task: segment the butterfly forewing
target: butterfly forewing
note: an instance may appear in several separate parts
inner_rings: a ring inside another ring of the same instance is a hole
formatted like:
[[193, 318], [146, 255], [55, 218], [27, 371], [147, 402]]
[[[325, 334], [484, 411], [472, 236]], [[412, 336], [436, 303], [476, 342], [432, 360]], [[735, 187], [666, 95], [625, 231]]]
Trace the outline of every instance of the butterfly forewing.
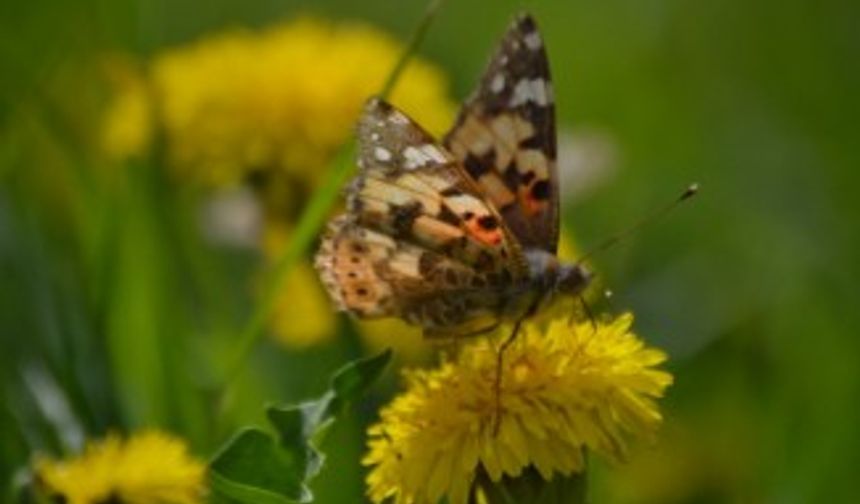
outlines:
[[514, 277], [525, 275], [522, 254], [516, 241], [491, 203], [487, 201], [453, 156], [403, 113], [385, 102], [373, 99], [368, 105], [359, 125], [359, 156], [360, 172], [350, 188], [347, 205], [350, 212], [362, 225], [379, 231], [392, 237], [450, 257], [483, 273], [508, 273]]
[[477, 88], [462, 108], [455, 125], [445, 138], [444, 143], [448, 150], [460, 160], [470, 176], [496, 208], [524, 248], [538, 248], [554, 253], [557, 247], [559, 228], [558, 179], [556, 165], [556, 138], [553, 96], [548, 62], [542, 38], [532, 18], [526, 14], [517, 18], [507, 32], [485, 71]]
[[487, 201], [456, 159], [404, 114], [381, 100], [370, 100], [359, 123], [359, 173], [348, 189], [347, 214], [332, 221], [317, 257], [317, 264], [327, 288], [341, 309], [367, 317], [397, 316], [430, 329], [462, 327], [482, 318], [497, 318], [509, 288], [528, 274], [519, 244], [491, 203]]

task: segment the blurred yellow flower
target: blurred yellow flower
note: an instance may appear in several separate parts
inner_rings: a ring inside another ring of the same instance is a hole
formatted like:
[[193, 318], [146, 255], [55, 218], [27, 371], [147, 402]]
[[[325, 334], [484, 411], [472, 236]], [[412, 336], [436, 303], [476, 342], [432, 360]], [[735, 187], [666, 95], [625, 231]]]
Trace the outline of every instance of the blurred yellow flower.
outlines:
[[277, 305], [272, 316], [271, 327], [276, 340], [287, 347], [295, 349], [302, 349], [330, 341], [335, 333], [335, 324], [336, 320], [326, 296], [319, 284], [315, 270], [308, 264], [304, 262], [292, 268], [285, 279], [276, 302]]
[[[275, 339], [287, 348], [302, 349], [330, 341], [335, 333], [336, 318], [332, 310], [328, 297], [320, 284], [318, 276], [309, 263], [301, 262], [292, 268], [283, 282], [275, 300], [275, 305], [270, 324], [270, 328]], [[270, 268], [278, 261], [289, 239], [289, 232], [286, 225], [270, 221], [265, 228], [263, 238], [263, 250]]]
[[146, 431], [124, 440], [114, 435], [89, 444], [81, 455], [60, 461], [39, 457], [35, 463], [35, 471], [39, 483], [50, 496], [57, 496], [68, 504], [92, 504], [108, 502], [119, 502], [125, 504], [191, 504], [203, 502], [205, 469], [204, 463], [191, 456], [182, 440], [157, 431]]
[[356, 324], [369, 354], [376, 354], [387, 348], [393, 349], [398, 363], [409, 364], [428, 363], [433, 357], [437, 345], [423, 338], [422, 328], [408, 324], [400, 319], [392, 318], [384, 319], [362, 320], [356, 319]]
[[151, 144], [153, 123], [151, 101], [148, 86], [139, 69], [126, 59], [121, 57], [111, 57], [105, 65], [108, 79], [114, 90], [111, 106], [107, 110], [102, 121], [102, 146], [108, 156], [118, 159], [124, 159], [144, 154]]
[[[351, 135], [357, 115], [367, 97], [378, 92], [403, 49], [401, 44], [381, 31], [362, 23], [335, 24], [314, 18], [303, 18], [262, 31], [236, 30], [210, 36], [195, 43], [161, 53], [150, 64], [149, 81], [155, 101], [151, 106], [167, 141], [172, 168], [186, 178], [212, 184], [231, 184], [255, 172], [293, 173], [311, 179], [322, 174], [319, 170]], [[448, 99], [446, 78], [436, 67], [420, 59], [413, 59], [402, 76], [391, 100], [412, 114], [430, 130], [438, 133], [450, 125], [456, 106]], [[118, 94], [109, 112], [106, 136], [123, 146], [122, 138], [140, 127], [137, 100], [126, 92]], [[128, 149], [112, 147], [113, 151], [124, 155]]]
[[381, 411], [381, 421], [369, 429], [369, 450], [362, 463], [371, 467], [367, 478], [369, 498], [374, 502], [433, 503], [446, 496], [452, 504], [467, 503], [479, 465], [495, 483], [504, 476], [517, 477], [528, 467], [534, 467], [546, 481], [555, 474], [568, 475], [583, 471], [586, 449], [616, 462], [624, 458], [628, 441], [635, 438], [650, 438], [662, 421], [655, 399], [661, 397], [673, 376], [655, 367], [667, 359], [663, 352], [646, 346], [630, 330], [633, 319], [629, 313], [608, 322], [598, 322], [596, 330], [589, 321], [570, 326], [563, 317], [529, 325], [506, 352], [499, 411], [497, 411], [494, 390], [497, 351], [489, 340], [477, 341], [463, 349], [457, 358], [434, 370], [413, 370], [406, 373], [408, 389]]

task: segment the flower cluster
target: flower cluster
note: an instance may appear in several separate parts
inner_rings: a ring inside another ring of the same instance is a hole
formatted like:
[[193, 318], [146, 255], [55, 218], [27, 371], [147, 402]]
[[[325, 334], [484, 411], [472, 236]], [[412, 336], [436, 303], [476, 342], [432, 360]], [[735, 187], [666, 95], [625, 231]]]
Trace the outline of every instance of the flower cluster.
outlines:
[[[255, 172], [296, 174], [303, 179], [320, 176], [320, 170], [349, 137], [364, 100], [378, 92], [403, 49], [396, 40], [372, 27], [361, 23], [334, 24], [313, 18], [304, 18], [259, 32], [236, 30], [208, 37], [195, 43], [163, 52], [152, 61], [140, 82], [129, 78], [117, 79], [122, 85], [107, 113], [104, 136], [107, 152], [129, 154], [146, 146], [144, 130], [151, 115], [167, 143], [171, 167], [184, 178], [216, 185], [232, 184]], [[432, 131], [440, 132], [449, 125], [454, 113], [454, 104], [448, 99], [446, 78], [436, 67], [418, 58], [410, 63], [394, 91], [391, 101], [411, 113]]]
[[499, 397], [495, 392], [497, 350], [490, 341], [478, 341], [465, 348], [457, 358], [433, 370], [415, 370], [406, 372], [407, 390], [381, 411], [381, 421], [369, 429], [369, 450], [363, 462], [371, 467], [368, 477], [369, 497], [376, 503], [391, 498], [400, 503], [433, 503], [446, 496], [451, 504], [467, 503], [479, 467], [494, 483], [506, 476], [515, 478], [533, 466], [546, 481], [556, 474], [569, 475], [583, 471], [586, 449], [614, 461], [623, 459], [631, 438], [650, 438], [662, 420], [655, 401], [672, 381], [672, 375], [655, 367], [666, 359], [664, 352], [648, 347], [631, 332], [632, 316], [627, 314], [608, 322], [570, 324], [560, 316], [543, 325], [538, 323], [526, 327], [504, 355]]
[[113, 435], [99, 441], [90, 443], [81, 455], [65, 460], [58, 461], [46, 458], [38, 458], [35, 463], [35, 471], [40, 488], [49, 495], [58, 497], [67, 504], [93, 504], [105, 502], [118, 502], [130, 504], [192, 504], [203, 502], [205, 466], [189, 454], [183, 441], [159, 432], [151, 431], [135, 435], [125, 440]]

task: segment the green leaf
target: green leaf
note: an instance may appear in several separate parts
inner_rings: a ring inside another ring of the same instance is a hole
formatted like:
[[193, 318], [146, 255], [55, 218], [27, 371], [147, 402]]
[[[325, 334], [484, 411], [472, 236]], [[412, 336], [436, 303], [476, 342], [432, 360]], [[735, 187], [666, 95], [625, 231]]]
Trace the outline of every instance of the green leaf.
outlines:
[[286, 504], [311, 501], [311, 493], [303, 482], [303, 470], [300, 469], [301, 463], [293, 457], [291, 453], [281, 450], [273, 438], [267, 433], [257, 428], [249, 428], [236, 434], [214, 458], [210, 465], [210, 483], [213, 491], [242, 503], [261, 503]]
[[392, 354], [391, 350], [386, 350], [379, 355], [354, 361], [348, 364], [335, 373], [331, 381], [330, 389], [317, 400], [289, 406], [271, 406], [267, 408], [267, 416], [280, 435], [283, 449], [295, 454], [304, 464], [307, 479], [314, 477], [319, 471], [325, 459], [318, 449], [337, 416], [362, 396], [381, 374], [390, 360]]
[[388, 349], [376, 356], [354, 361], [341, 368], [332, 378], [331, 387], [334, 396], [327, 408], [327, 415], [337, 414], [363, 395], [382, 373], [390, 361], [392, 351]]
[[283, 503], [310, 502], [313, 496], [307, 486], [308, 482], [319, 473], [326, 459], [319, 448], [329, 430], [340, 415], [363, 395], [382, 373], [393, 355], [390, 349], [378, 355], [354, 361], [341, 368], [332, 378], [330, 388], [317, 399], [294, 405], [274, 405], [267, 408], [266, 413], [278, 436], [278, 440], [260, 429], [250, 428], [242, 431], [228, 442], [210, 463], [210, 480], [213, 492], [220, 496], [244, 503]]

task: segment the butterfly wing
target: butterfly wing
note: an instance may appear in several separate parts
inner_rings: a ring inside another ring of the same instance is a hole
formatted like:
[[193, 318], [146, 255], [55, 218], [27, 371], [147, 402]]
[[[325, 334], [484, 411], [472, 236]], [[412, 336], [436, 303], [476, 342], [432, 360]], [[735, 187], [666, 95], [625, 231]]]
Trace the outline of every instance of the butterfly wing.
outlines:
[[367, 317], [398, 316], [427, 328], [458, 326], [484, 312], [494, 313], [501, 309], [502, 292], [529, 273], [519, 245], [491, 203], [487, 201], [456, 159], [402, 112], [381, 100], [370, 100], [359, 124], [359, 173], [348, 189], [347, 214], [334, 221], [317, 257], [317, 263], [329, 292], [341, 309]]
[[498, 211], [524, 248], [537, 248], [556, 253], [559, 232], [559, 204], [556, 150], [555, 114], [548, 61], [541, 36], [533, 19], [526, 14], [516, 19], [505, 35], [474, 93], [465, 103], [453, 128], [444, 139], [444, 144], [461, 162], [469, 174]]
[[500, 286], [491, 286], [487, 277], [470, 267], [441, 254], [358, 224], [353, 216], [346, 214], [332, 220], [317, 257], [317, 266], [324, 284], [339, 310], [352, 313], [362, 318], [398, 317], [429, 330], [456, 329], [476, 320], [496, 320], [501, 301]]

